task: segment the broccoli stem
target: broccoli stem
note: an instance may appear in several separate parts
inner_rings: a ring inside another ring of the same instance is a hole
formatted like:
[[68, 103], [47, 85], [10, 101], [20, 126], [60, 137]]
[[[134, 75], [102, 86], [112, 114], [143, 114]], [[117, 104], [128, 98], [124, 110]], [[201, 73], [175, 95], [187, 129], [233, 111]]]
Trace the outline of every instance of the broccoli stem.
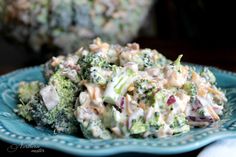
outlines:
[[119, 99], [122, 96], [126, 93], [128, 88], [137, 78], [137, 74], [132, 70], [127, 68], [123, 68], [114, 75], [112, 79], [108, 84], [106, 89], [104, 93], [104, 101], [111, 104], [116, 104], [116, 103]]

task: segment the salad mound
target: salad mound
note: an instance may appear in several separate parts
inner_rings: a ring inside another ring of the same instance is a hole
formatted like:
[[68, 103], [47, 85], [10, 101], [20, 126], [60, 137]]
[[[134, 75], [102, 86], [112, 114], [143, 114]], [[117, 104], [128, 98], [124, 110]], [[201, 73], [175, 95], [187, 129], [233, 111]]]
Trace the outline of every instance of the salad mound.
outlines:
[[213, 73], [209, 69], [205, 68], [200, 72], [196, 72], [194, 68], [181, 64], [182, 54], [175, 61], [171, 61], [155, 50], [147, 49], [142, 49], [135, 43], [127, 45], [123, 47], [119, 45], [110, 45], [98, 38], [93, 41], [87, 49], [81, 48], [72, 55], [54, 57], [44, 65], [44, 72], [47, 82], [43, 83], [35, 81], [27, 83], [23, 82], [20, 83], [18, 93], [20, 104], [17, 105], [16, 112], [26, 120], [31, 121], [40, 126], [49, 127], [56, 132], [69, 133], [74, 133], [81, 131], [86, 138], [96, 138], [100, 139], [121, 138], [133, 137], [137, 138], [156, 137], [164, 137], [189, 131], [191, 127], [199, 127], [206, 126], [213, 122], [218, 121], [223, 113], [224, 105], [227, 101], [224, 93], [216, 87], [216, 79]]

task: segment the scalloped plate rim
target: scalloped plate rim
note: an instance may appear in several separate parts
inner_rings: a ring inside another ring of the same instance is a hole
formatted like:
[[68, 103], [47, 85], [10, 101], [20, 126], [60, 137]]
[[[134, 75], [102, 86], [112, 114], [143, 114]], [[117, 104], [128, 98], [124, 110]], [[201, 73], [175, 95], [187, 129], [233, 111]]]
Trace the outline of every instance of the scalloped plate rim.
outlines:
[[[168, 147], [164, 148], [152, 147], [148, 145], [128, 145], [130, 141], [134, 141], [137, 139], [123, 139], [127, 144], [120, 146], [115, 146], [115, 145], [108, 148], [104, 148], [100, 150], [92, 151], [89, 148], [88, 150], [84, 149], [78, 149], [74, 147], [69, 147], [71, 146], [67, 145], [59, 143], [55, 146], [55, 142], [51, 141], [41, 141], [34, 139], [33, 138], [33, 142], [36, 142], [38, 146], [39, 146], [52, 149], [71, 154], [78, 155], [92, 156], [111, 155], [123, 153], [139, 153], [160, 154], [177, 154], [187, 152], [194, 150], [211, 143], [217, 140], [230, 137], [236, 137], [236, 132], [235, 132], [227, 130], [219, 133], [213, 134], [208, 137], [192, 143], [184, 145], [171, 147], [169, 149]], [[28, 141], [23, 142], [19, 139], [5, 135], [4, 132], [0, 131], [0, 139], [8, 143], [16, 144], [20, 144], [27, 145]], [[38, 69], [42, 66], [34, 66], [36, 67], [32, 67], [20, 69], [1, 76], [0, 77], [0, 81], [16, 75], [21, 72], [31, 70]], [[232, 76], [236, 78], [236, 73], [235, 73], [228, 71], [219, 69], [214, 67], [210, 67], [219, 72], [228, 75]], [[0, 123], [0, 130], [3, 129], [7, 130], [6, 129], [2, 123]], [[201, 68], [206, 66], [191, 64], [190, 62], [190, 65], [196, 66]], [[56, 139], [53, 136], [52, 139]], [[116, 141], [114, 140], [109, 140], [112, 141]]]

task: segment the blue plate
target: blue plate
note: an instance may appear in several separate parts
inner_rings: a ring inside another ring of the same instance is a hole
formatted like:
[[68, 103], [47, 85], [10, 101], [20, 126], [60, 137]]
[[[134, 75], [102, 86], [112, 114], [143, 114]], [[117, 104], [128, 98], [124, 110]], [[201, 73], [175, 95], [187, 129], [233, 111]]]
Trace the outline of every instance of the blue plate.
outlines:
[[[216, 140], [228, 137], [236, 137], [236, 74], [224, 71], [211, 67], [209, 68], [216, 74], [218, 86], [225, 90], [229, 101], [226, 105], [225, 113], [221, 121], [215, 123], [205, 128], [193, 129], [189, 132], [171, 137], [158, 139], [123, 139], [101, 140], [90, 140], [62, 134], [55, 134], [51, 131], [36, 127], [29, 124], [15, 114], [13, 111], [17, 103], [17, 98], [16, 93], [19, 81], [30, 81], [35, 80], [44, 81], [42, 73], [42, 67], [39, 66], [30, 68], [19, 70], [0, 77], [0, 139], [9, 143], [24, 145], [35, 145], [53, 149], [77, 155], [95, 156], [104, 155], [109, 155], [127, 152], [137, 152], [157, 154], [174, 154], [186, 152], [199, 148]], [[203, 67], [194, 65], [198, 71]]]

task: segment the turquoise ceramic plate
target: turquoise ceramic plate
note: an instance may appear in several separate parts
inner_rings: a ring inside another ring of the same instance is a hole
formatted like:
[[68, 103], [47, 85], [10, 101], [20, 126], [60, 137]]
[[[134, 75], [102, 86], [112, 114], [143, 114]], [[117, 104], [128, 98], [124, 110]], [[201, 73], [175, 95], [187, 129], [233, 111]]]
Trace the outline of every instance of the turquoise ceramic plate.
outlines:
[[[19, 81], [28, 81], [37, 80], [44, 81], [42, 74], [42, 67], [34, 67], [16, 71], [1, 77], [0, 78], [0, 139], [10, 143], [25, 145], [35, 145], [53, 149], [77, 155], [85, 155], [89, 156], [108, 155], [129, 152], [137, 152], [159, 154], [174, 154], [186, 152], [199, 148], [216, 140], [236, 136], [236, 74], [224, 71], [214, 68], [210, 69], [215, 73], [218, 82], [218, 86], [226, 90], [227, 96], [229, 101], [226, 106], [225, 114], [221, 121], [217, 122], [206, 128], [194, 129], [187, 133], [167, 138], [157, 139], [125, 139], [103, 140], [89, 140], [73, 136], [63, 135], [55, 135], [53, 132], [35, 127], [27, 123], [21, 118], [14, 114], [13, 110], [17, 103], [16, 92]], [[197, 70], [201, 68], [201, 66], [196, 66]]]

